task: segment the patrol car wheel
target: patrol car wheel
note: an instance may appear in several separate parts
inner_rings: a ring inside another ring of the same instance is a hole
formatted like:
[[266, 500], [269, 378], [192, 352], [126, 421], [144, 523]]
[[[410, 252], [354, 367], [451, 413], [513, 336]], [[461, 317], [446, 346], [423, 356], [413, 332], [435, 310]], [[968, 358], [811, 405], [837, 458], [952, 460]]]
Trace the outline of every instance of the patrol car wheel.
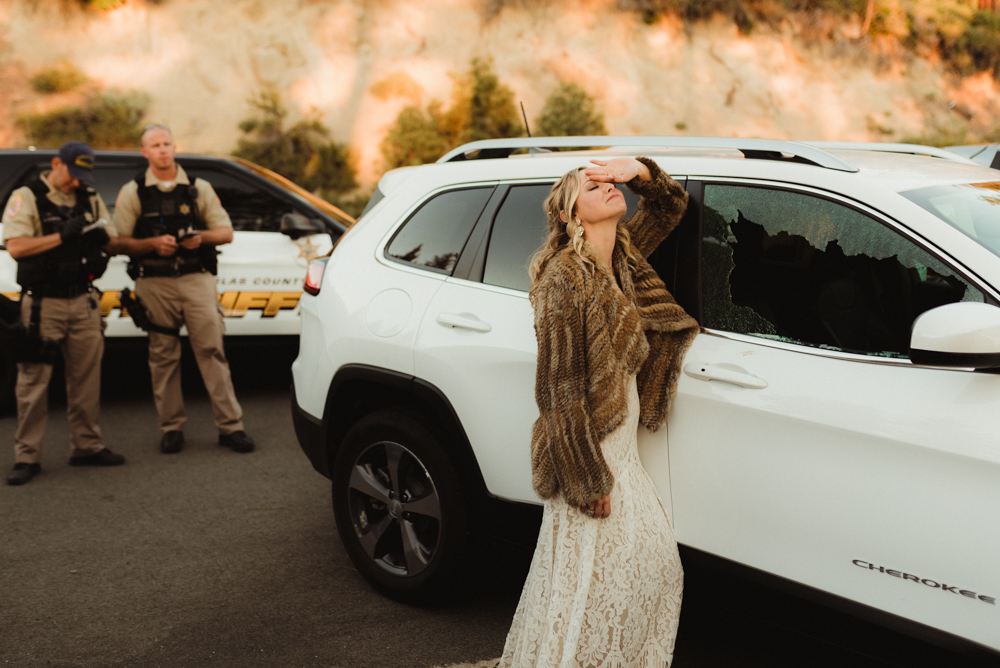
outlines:
[[387, 410], [368, 415], [353, 426], [346, 435], [335, 462], [333, 474], [333, 507], [340, 537], [355, 567], [380, 592], [398, 601], [414, 604], [437, 602], [459, 591], [466, 570], [467, 554], [471, 549], [464, 495], [456, 471], [446, 456], [439, 438], [417, 419], [401, 411]]

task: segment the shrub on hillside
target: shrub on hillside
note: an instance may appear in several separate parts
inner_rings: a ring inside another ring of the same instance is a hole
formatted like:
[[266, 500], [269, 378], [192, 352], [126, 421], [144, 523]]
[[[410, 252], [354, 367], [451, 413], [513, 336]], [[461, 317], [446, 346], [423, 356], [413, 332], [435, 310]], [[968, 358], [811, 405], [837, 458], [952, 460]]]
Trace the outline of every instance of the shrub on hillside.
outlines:
[[434, 101], [428, 107], [426, 111], [416, 106], [408, 106], [399, 113], [395, 122], [381, 143], [381, 152], [387, 169], [433, 162], [447, 151], [456, 142], [449, 135], [439, 101]]
[[71, 63], [61, 63], [57, 65], [44, 68], [31, 77], [30, 84], [36, 92], [47, 94], [67, 92], [77, 88], [89, 79]]
[[240, 138], [232, 155], [252, 161], [276, 172], [307, 189], [331, 201], [343, 193], [357, 187], [356, 172], [350, 158], [350, 152], [346, 144], [330, 141], [330, 130], [318, 120], [302, 120], [285, 130], [284, 123], [288, 113], [276, 92], [265, 92], [248, 101], [257, 113], [241, 122], [239, 127], [248, 137]]
[[522, 121], [514, 100], [513, 90], [501, 82], [493, 70], [491, 60], [472, 59], [470, 70], [455, 89], [458, 98], [452, 108], [462, 121], [459, 136], [460, 143], [493, 138], [520, 136], [523, 132]]
[[57, 147], [67, 141], [74, 140], [83, 141], [95, 148], [133, 148], [138, 145], [141, 132], [141, 123], [147, 109], [149, 100], [147, 95], [133, 92], [124, 94], [108, 93], [90, 93], [82, 106], [67, 106], [45, 113], [28, 113], [19, 117], [18, 124], [25, 132], [30, 143], [40, 147]]
[[380, 146], [386, 169], [432, 162], [452, 148], [465, 143], [484, 139], [522, 136], [523, 128], [511, 89], [500, 81], [488, 60], [473, 59], [469, 70], [464, 76], [457, 78], [453, 87], [451, 105], [446, 111], [439, 101], [433, 100], [425, 110], [415, 106], [408, 106], [401, 111]]
[[580, 85], [573, 83], [561, 83], [558, 88], [547, 98], [541, 114], [535, 121], [535, 133], [540, 136], [586, 136], [607, 134], [603, 114], [596, 111], [594, 101]]
[[972, 18], [958, 43], [959, 47], [967, 53], [975, 69], [982, 71], [992, 71], [995, 76], [1000, 74], [1000, 14], [987, 10], [982, 10], [975, 13]]

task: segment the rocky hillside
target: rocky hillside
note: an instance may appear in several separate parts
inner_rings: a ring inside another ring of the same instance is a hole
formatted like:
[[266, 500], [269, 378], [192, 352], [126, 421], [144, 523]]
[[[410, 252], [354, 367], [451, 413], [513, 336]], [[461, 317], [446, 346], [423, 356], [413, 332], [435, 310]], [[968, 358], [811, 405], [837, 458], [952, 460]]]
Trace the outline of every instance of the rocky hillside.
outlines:
[[19, 115], [71, 102], [80, 92], [41, 95], [28, 84], [31, 76], [47, 66], [69, 61], [104, 89], [145, 91], [151, 100], [146, 120], [170, 123], [183, 150], [229, 153], [241, 135], [237, 123], [250, 114], [247, 99], [269, 89], [280, 92], [291, 111], [291, 119], [314, 116], [332, 129], [334, 138], [352, 146], [362, 182], [370, 184], [382, 171], [378, 143], [403, 106], [449, 99], [453, 74], [464, 72], [473, 57], [491, 58], [502, 81], [511, 87], [533, 118], [560, 81], [578, 82], [595, 99], [611, 134], [733, 135], [792, 139], [889, 140], [944, 133], [988, 134], [1000, 126], [1000, 88], [988, 72], [964, 78], [952, 74], [930, 53], [922, 57], [860, 39], [862, 17], [849, 18], [821, 35], [799, 16], [756, 28], [747, 36], [727, 17], [685, 25], [668, 17], [648, 24], [613, 0], [578, 0], [574, 2], [488, 3], [483, 0], [130, 0], [109, 11], [88, 10], [62, 0], [0, 0], [0, 82], [6, 102], [0, 108], [0, 146], [24, 146], [29, 140], [15, 122]]

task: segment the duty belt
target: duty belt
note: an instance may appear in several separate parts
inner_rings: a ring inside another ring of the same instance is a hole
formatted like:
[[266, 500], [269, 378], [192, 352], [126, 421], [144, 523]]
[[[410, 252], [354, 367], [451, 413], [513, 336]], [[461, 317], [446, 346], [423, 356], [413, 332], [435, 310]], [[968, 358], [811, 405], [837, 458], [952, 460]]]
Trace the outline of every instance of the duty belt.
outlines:
[[184, 258], [176, 256], [172, 258], [154, 258], [144, 259], [139, 262], [138, 277], [177, 277], [203, 271], [204, 267], [199, 258]]
[[37, 285], [26, 287], [26, 292], [33, 296], [49, 298], [73, 298], [91, 292], [92, 286], [88, 283], [84, 284], [68, 285]]

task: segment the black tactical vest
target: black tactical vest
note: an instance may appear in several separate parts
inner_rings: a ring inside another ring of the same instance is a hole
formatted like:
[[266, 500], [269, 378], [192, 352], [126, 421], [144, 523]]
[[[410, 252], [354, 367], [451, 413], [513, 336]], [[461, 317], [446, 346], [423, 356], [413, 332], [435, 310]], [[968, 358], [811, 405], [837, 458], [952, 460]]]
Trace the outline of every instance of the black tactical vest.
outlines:
[[[19, 259], [16, 280], [24, 290], [30, 290], [41, 296], [49, 294], [54, 296], [86, 292], [93, 280], [102, 276], [107, 267], [109, 256], [98, 246], [78, 237], [45, 252]], [[89, 223], [98, 220], [99, 211], [93, 199], [97, 194], [90, 186], [82, 185], [75, 190], [76, 204], [73, 208], [56, 206], [48, 197], [49, 188], [40, 178], [28, 185], [35, 197], [37, 210], [41, 223], [43, 236], [61, 232], [65, 224], [72, 218], [85, 217]]]
[[[197, 178], [192, 185], [179, 184], [169, 192], [165, 192], [154, 186], [147, 186], [145, 182], [145, 171], [136, 176], [137, 192], [141, 207], [141, 214], [135, 225], [132, 236], [137, 239], [147, 238], [169, 234], [179, 239], [191, 231], [207, 229], [197, 206]], [[217, 271], [217, 252], [215, 247], [204, 245], [194, 250], [179, 247], [173, 256], [163, 257], [154, 252], [134, 259], [129, 265], [129, 274], [134, 278], [145, 276], [175, 276], [206, 270], [214, 275]]]

